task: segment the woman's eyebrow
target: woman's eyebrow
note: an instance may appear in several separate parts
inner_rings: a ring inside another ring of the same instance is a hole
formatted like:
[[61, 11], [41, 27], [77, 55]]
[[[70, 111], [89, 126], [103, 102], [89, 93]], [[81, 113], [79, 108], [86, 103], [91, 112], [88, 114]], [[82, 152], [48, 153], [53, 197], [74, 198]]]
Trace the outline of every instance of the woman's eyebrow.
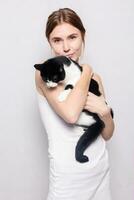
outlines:
[[[68, 38], [72, 36], [78, 36], [78, 34], [77, 33], [74, 33], [70, 34], [68, 37], [67, 35]], [[54, 37], [50, 40], [61, 39], [63, 38], [60, 37]]]

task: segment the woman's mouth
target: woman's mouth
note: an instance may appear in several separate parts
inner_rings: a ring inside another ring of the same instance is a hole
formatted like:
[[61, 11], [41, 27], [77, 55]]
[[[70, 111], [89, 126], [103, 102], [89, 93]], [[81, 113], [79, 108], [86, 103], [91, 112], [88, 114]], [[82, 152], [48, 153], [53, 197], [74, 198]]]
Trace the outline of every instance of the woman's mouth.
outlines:
[[66, 55], [67, 57], [71, 57], [75, 54], [73, 53], [71, 54]]
[[74, 55], [74, 53], [66, 55], [67, 57], [72, 58]]

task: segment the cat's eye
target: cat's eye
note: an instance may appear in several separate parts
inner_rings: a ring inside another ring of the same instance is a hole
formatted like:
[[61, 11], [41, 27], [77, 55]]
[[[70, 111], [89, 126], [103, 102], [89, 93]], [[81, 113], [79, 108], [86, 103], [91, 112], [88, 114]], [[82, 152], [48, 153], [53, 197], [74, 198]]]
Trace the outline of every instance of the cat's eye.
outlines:
[[57, 75], [54, 75], [53, 77], [53, 81], [57, 81], [57, 77], [58, 79]]

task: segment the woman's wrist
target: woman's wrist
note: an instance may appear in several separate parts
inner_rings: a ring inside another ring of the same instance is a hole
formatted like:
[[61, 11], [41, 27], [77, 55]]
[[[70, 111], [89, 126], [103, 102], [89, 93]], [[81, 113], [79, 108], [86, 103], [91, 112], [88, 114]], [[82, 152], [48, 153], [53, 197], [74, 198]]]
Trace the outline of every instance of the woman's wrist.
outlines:
[[106, 105], [107, 106], [103, 107], [104, 108], [100, 110], [98, 114], [101, 119], [111, 116], [111, 108], [110, 107]]

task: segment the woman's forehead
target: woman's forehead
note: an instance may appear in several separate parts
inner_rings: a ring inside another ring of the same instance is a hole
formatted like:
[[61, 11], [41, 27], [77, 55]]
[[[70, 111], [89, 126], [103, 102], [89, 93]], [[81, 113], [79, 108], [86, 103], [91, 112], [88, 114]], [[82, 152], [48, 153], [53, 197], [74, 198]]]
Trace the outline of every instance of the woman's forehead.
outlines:
[[51, 39], [56, 38], [60, 38], [67, 37], [71, 35], [79, 35], [80, 33], [79, 29], [78, 29], [70, 24], [66, 23], [62, 23], [62, 24], [56, 26], [50, 34], [50, 37]]

